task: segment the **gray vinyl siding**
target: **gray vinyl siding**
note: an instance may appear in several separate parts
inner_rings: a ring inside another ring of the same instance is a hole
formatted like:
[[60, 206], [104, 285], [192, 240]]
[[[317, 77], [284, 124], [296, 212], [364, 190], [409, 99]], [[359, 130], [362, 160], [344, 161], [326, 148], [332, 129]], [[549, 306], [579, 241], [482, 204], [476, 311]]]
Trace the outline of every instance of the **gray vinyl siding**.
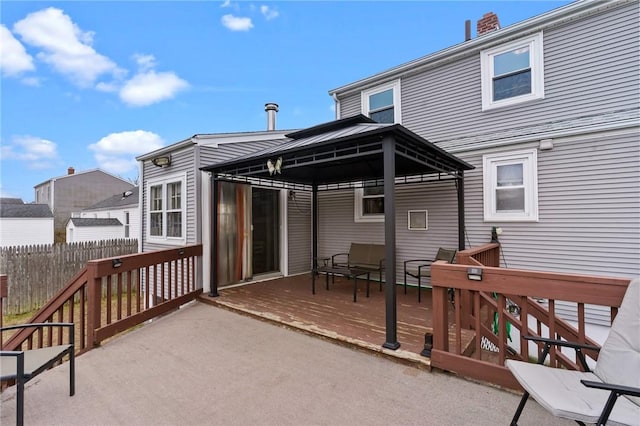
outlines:
[[[401, 94], [402, 124], [431, 141], [437, 142], [513, 128], [524, 128], [542, 123], [553, 122], [629, 109], [637, 109], [640, 102], [640, 67], [640, 48], [637, 42], [640, 36], [639, 3], [635, 2], [623, 7], [543, 31], [545, 99], [537, 100], [482, 112], [482, 106], [479, 51], [458, 61], [403, 77], [401, 81]], [[341, 99], [341, 116], [346, 117], [360, 113], [360, 92]]]
[[[439, 247], [458, 249], [457, 230], [457, 204], [456, 189], [452, 180], [432, 183], [396, 186], [396, 275], [398, 284], [404, 282], [403, 269], [403, 261], [411, 259], [433, 259]], [[354, 223], [354, 190], [342, 190], [319, 192], [319, 244], [318, 253], [319, 257], [329, 257], [334, 254], [348, 252], [351, 242], [384, 244], [384, 223]], [[408, 210], [424, 210], [428, 210], [428, 231], [408, 230]]]
[[142, 212], [143, 251], [161, 250], [170, 248], [177, 244], [169, 242], [162, 243], [147, 240], [148, 218], [148, 196], [147, 185], [149, 181], [163, 178], [167, 176], [186, 172], [186, 186], [183, 190], [186, 206], [186, 226], [185, 245], [196, 244], [198, 240], [197, 231], [197, 219], [199, 215], [195, 197], [200, 195], [196, 193], [196, 188], [194, 152], [194, 145], [189, 147], [171, 152], [171, 166], [167, 168], [160, 168], [153, 165], [150, 160], [144, 162], [144, 180], [141, 185], [143, 195], [141, 212]]
[[[554, 139], [554, 148], [550, 151], [538, 151], [538, 192], [539, 222], [484, 222], [482, 192], [482, 152], [460, 154], [460, 157], [477, 168], [465, 174], [465, 207], [467, 236], [471, 247], [489, 241], [492, 225], [503, 228], [501, 266], [505, 267], [592, 275], [630, 277], [640, 276], [640, 133], [636, 129], [623, 132], [604, 132], [594, 135]], [[610, 314], [608, 308], [592, 307], [585, 312], [589, 323], [610, 325]], [[490, 152], [506, 152], [537, 147], [537, 142], [512, 146]], [[560, 303], [557, 309], [568, 319], [575, 319], [575, 309]]]
[[291, 275], [310, 271], [311, 267], [311, 232], [312, 228], [311, 211], [311, 193], [302, 191], [295, 191], [295, 201], [289, 199], [287, 208], [288, 226], [287, 234], [288, 242], [288, 273]]

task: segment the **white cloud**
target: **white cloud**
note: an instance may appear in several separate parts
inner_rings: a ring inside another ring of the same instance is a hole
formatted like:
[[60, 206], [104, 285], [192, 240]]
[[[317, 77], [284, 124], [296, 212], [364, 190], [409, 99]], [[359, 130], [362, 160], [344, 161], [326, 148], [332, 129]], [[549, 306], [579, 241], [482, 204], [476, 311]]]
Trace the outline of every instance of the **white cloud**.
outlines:
[[94, 151], [94, 157], [100, 168], [115, 174], [122, 174], [137, 170], [136, 156], [145, 153], [161, 148], [165, 144], [160, 136], [152, 132], [140, 130], [108, 134], [96, 143], [89, 146], [90, 150]]
[[276, 10], [272, 9], [268, 6], [263, 4], [260, 8], [260, 10], [263, 15], [267, 20], [271, 20], [276, 18], [279, 16], [279, 12]]
[[229, 29], [233, 31], [247, 31], [254, 27], [251, 18], [245, 17], [237, 17], [231, 14], [227, 14], [221, 17], [221, 21], [224, 26]]
[[231, 1], [229, 0], [225, 0], [221, 6], [219, 7], [227, 8], [225, 7], [230, 7], [231, 5]]
[[29, 169], [42, 169], [49, 168], [54, 166], [54, 160], [58, 159], [57, 145], [52, 141], [33, 136], [26, 135], [24, 136], [14, 136], [9, 144], [3, 144], [0, 154], [1, 160], [16, 160], [26, 162]]
[[180, 78], [174, 72], [166, 72], [156, 73], [154, 70], [137, 74], [130, 80], [126, 82], [119, 92], [120, 98], [123, 102], [131, 106], [145, 106], [165, 100], [173, 98], [179, 91], [187, 89], [189, 85], [186, 81]]
[[0, 25], [0, 69], [3, 76], [17, 76], [27, 71], [31, 71], [35, 69], [33, 62], [33, 58], [28, 54], [23, 46], [4, 25]]
[[91, 86], [101, 76], [105, 74], [117, 75], [120, 71], [115, 63], [105, 56], [98, 53], [92, 46], [94, 33], [82, 31], [62, 10], [51, 7], [30, 14], [25, 18], [15, 23], [13, 29], [22, 39], [27, 44], [42, 49], [36, 56], [40, 60], [50, 65], [58, 72], [66, 76], [73, 82], [81, 87]]
[[40, 86], [40, 80], [36, 77], [26, 77], [21, 79], [21, 82], [27, 86], [38, 87]]
[[137, 63], [140, 72], [144, 72], [149, 70], [155, 68], [156, 62], [154, 56], [149, 54], [145, 55], [146, 54], [136, 54], [132, 56]]

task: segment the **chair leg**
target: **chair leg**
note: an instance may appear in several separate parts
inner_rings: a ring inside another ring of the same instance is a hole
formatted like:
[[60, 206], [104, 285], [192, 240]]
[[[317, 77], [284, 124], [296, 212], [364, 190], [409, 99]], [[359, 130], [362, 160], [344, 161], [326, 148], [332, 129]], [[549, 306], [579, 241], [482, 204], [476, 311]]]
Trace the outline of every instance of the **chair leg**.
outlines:
[[521, 399], [513, 418], [510, 424], [512, 426], [517, 426], [517, 422], [520, 416], [529, 397], [529, 393], [525, 391]]
[[616, 402], [619, 395], [617, 392], [613, 391], [610, 394], [606, 404], [596, 424], [598, 426], [602, 425], [606, 425], [609, 416]]
[[418, 302], [421, 303], [421, 278], [422, 277], [418, 276]]
[[405, 270], [404, 275], [404, 293], [406, 296], [407, 292], [407, 274]]

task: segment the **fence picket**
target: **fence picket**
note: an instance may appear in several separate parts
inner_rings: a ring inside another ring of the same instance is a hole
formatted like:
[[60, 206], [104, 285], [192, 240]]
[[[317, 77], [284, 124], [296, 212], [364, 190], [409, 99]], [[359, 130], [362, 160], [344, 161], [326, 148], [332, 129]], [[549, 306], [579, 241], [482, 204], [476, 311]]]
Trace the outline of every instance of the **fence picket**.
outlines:
[[4, 299], [3, 314], [17, 314], [30, 311], [39, 308], [58, 292], [67, 282], [71, 278], [83, 268], [89, 260], [138, 253], [138, 243], [136, 239], [116, 239], [65, 244], [16, 246], [0, 248], [0, 274], [8, 275], [8, 297]]

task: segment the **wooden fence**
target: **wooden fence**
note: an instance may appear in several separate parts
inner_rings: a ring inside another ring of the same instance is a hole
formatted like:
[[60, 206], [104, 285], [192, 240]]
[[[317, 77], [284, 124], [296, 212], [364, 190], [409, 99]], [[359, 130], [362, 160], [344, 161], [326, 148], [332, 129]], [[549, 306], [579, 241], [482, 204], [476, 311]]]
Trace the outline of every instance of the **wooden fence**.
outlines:
[[89, 260], [98, 259], [137, 253], [138, 249], [138, 241], [134, 239], [116, 239], [109, 240], [63, 244], [21, 246], [0, 248], [0, 273], [8, 276], [8, 296], [5, 300], [4, 314], [17, 314], [31, 311], [40, 307], [50, 299], [75, 275], [84, 268]]

